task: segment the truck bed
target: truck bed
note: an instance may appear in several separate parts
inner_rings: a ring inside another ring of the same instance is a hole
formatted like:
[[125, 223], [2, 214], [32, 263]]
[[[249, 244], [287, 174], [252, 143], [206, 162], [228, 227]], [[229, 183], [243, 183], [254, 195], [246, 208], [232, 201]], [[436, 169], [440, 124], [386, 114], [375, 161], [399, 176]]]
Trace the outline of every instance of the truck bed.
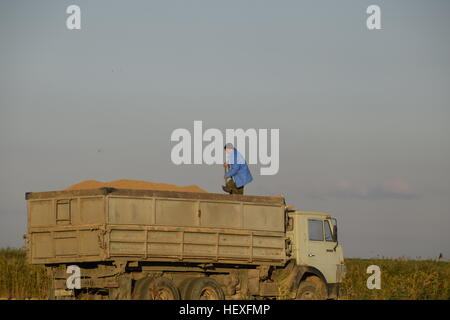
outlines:
[[134, 261], [186, 262], [201, 263], [259, 264], [283, 265], [286, 261], [285, 242], [285, 205], [284, 198], [279, 196], [266, 197], [183, 192], [136, 190], [104, 188], [89, 190], [57, 191], [27, 193], [28, 219], [27, 245], [29, 252], [30, 262], [36, 264], [51, 264], [121, 260]]

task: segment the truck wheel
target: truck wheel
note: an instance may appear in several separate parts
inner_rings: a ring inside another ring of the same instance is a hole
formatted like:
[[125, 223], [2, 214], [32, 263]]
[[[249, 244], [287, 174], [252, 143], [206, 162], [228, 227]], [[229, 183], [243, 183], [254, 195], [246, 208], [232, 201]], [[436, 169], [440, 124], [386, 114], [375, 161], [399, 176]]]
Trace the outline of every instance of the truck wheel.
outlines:
[[185, 292], [185, 300], [224, 300], [224, 293], [219, 284], [214, 279], [206, 277], [197, 278], [191, 279], [187, 285]]
[[195, 277], [189, 277], [191, 278], [186, 278], [178, 285], [179, 291], [181, 295], [181, 299], [186, 300], [188, 299], [187, 291], [192, 281], [196, 279]]
[[297, 291], [296, 300], [325, 300], [327, 297], [325, 284], [323, 282], [319, 277], [315, 276], [312, 276], [305, 279], [307, 280], [302, 281], [299, 286]]
[[139, 280], [144, 282], [138, 287], [139, 292], [136, 292], [138, 299], [143, 300], [180, 300], [180, 294], [177, 287], [173, 283], [170, 279], [162, 277], [157, 278], [153, 279], [148, 278]]
[[131, 299], [132, 287], [132, 281], [130, 273], [129, 274], [123, 275], [119, 276], [118, 280], [118, 287], [114, 288], [110, 288], [108, 291], [108, 295], [110, 300], [129, 300]]

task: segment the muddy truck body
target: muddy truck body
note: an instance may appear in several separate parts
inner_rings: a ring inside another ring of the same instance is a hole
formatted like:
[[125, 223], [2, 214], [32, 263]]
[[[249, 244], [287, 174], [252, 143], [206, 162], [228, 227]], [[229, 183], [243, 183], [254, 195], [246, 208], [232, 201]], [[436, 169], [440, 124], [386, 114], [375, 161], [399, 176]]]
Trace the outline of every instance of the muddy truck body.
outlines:
[[28, 228], [25, 237], [29, 263], [45, 265], [52, 279], [50, 298], [163, 299], [242, 299], [267, 298], [302, 299], [332, 299], [338, 297], [339, 286], [345, 274], [345, 268], [342, 249], [337, 240], [337, 221], [326, 213], [298, 211], [286, 205], [283, 196], [255, 196], [184, 192], [135, 190], [101, 188], [99, 189], [27, 193]]

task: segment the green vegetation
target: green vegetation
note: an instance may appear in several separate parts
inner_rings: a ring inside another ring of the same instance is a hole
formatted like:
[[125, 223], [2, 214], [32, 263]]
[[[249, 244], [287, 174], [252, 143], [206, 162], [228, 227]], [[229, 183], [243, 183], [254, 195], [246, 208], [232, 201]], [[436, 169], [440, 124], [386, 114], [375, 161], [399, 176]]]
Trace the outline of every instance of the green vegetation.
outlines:
[[[347, 271], [347, 276], [344, 282], [341, 293], [342, 299], [356, 299], [361, 300], [384, 299], [392, 300], [396, 299], [407, 300], [426, 300], [430, 299], [439, 300], [446, 300], [450, 299], [450, 262], [427, 260], [385, 259], [346, 259]], [[381, 289], [367, 289], [366, 280], [371, 275], [366, 273], [367, 267], [371, 265], [376, 265], [380, 267], [381, 271]]]
[[0, 249], [0, 298], [28, 299], [32, 298], [43, 299], [47, 298], [50, 286], [50, 280], [47, 274], [45, 267], [40, 265], [34, 265], [28, 264], [25, 250], [17, 249]]
[[[450, 262], [426, 260], [386, 259], [346, 259], [348, 272], [341, 291], [342, 299], [442, 299], [446, 300], [450, 299]], [[28, 298], [46, 299], [49, 291], [50, 280], [43, 265], [28, 265], [25, 250], [9, 249], [0, 249], [0, 298], [30, 299]], [[366, 282], [369, 275], [365, 271], [369, 265], [378, 265], [381, 269], [381, 290], [367, 290]]]

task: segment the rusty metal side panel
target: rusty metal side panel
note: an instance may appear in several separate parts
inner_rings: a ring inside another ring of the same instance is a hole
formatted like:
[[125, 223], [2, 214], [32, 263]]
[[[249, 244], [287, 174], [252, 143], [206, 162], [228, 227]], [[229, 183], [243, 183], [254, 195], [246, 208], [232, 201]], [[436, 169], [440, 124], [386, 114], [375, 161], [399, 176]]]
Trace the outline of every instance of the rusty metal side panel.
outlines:
[[63, 195], [59, 198], [45, 199], [29, 199], [27, 204], [28, 212], [28, 225], [27, 244], [29, 261], [35, 264], [46, 263], [44, 264], [57, 263], [93, 261], [103, 260], [105, 256], [104, 234], [105, 224], [106, 200], [104, 196], [67, 197]]
[[198, 201], [194, 200], [170, 199], [155, 199], [156, 203], [155, 225], [176, 226], [194, 226], [198, 225], [198, 212], [197, 214], [198, 206]]
[[210, 199], [188, 199], [147, 197], [149, 198], [138, 198], [125, 196], [109, 195], [107, 199], [109, 210], [109, 218], [108, 222], [111, 224], [127, 224], [190, 227], [222, 228], [261, 231], [269, 231], [284, 232], [285, 228], [285, 212], [284, 206], [273, 204], [259, 204], [250, 202], [228, 201]]
[[54, 199], [47, 199], [45, 200], [38, 200], [29, 202], [29, 227], [53, 226], [56, 224], [56, 218], [54, 214]]
[[125, 258], [140, 260], [181, 261], [204, 261], [230, 263], [234, 262], [256, 264], [260, 262], [282, 263], [286, 260], [285, 251], [285, 215], [284, 206], [273, 204], [211, 199], [190, 199], [147, 197], [138, 197], [123, 195], [111, 195], [107, 197], [108, 214], [107, 237], [108, 259]]
[[[284, 206], [270, 198], [261, 203], [256, 203], [257, 197], [250, 202], [240, 201], [234, 198], [194, 196], [187, 199], [177, 197], [171, 198], [157, 197], [153, 194], [105, 194], [56, 192], [36, 194], [28, 197], [28, 242], [30, 262], [35, 263], [65, 263], [110, 260], [118, 258], [154, 261], [185, 261], [257, 264], [261, 263], [282, 264], [285, 260]], [[51, 194], [53, 198], [44, 198]]]
[[154, 207], [154, 203], [153, 199], [145, 198], [127, 198], [109, 197], [108, 205], [108, 209], [109, 223], [114, 224], [127, 224], [146, 225], [155, 224], [155, 218], [153, 214]]
[[124, 257], [133, 257], [137, 260], [143, 260], [155, 258], [176, 261], [191, 261], [201, 259], [206, 262], [213, 262], [230, 263], [238, 261], [244, 264], [256, 264], [260, 262], [270, 262], [274, 264], [282, 264], [286, 261], [285, 248], [285, 235], [281, 232], [255, 232], [242, 230], [178, 227], [147, 226], [139, 227], [130, 225], [126, 226], [110, 225], [106, 228], [109, 235], [109, 253], [111, 258]]
[[243, 223], [243, 228], [246, 229], [256, 230], [273, 231], [284, 232], [285, 228], [285, 215], [284, 208], [272, 206], [264, 205], [248, 204], [244, 204], [242, 209]]
[[50, 231], [40, 230], [34, 230], [29, 234], [31, 263], [63, 263], [73, 261], [77, 261], [81, 262], [86, 261], [101, 260], [104, 255], [102, 245], [103, 231], [97, 226], [87, 226], [82, 228], [78, 227], [67, 228], [54, 228]]
[[209, 227], [228, 228], [238, 229], [243, 227], [242, 214], [242, 205], [239, 203], [224, 203], [209, 201], [202, 201], [199, 206], [201, 218], [200, 224], [205, 227]]

